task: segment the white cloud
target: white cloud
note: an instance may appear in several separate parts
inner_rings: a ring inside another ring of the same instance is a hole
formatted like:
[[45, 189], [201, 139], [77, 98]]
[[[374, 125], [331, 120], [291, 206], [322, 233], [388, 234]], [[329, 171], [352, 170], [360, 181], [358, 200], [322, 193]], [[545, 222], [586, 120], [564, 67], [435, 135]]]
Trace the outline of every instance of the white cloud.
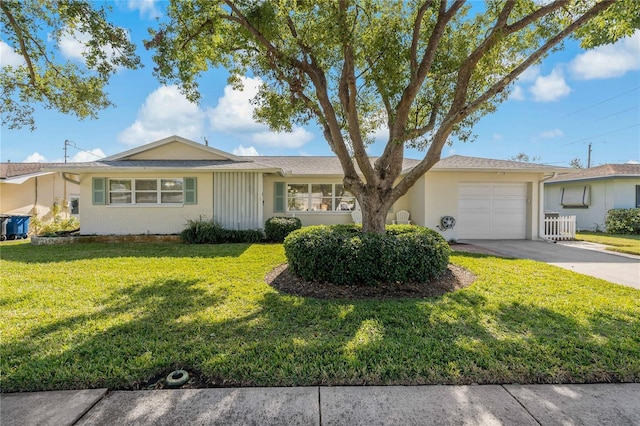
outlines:
[[118, 135], [118, 140], [129, 145], [139, 145], [176, 134], [189, 139], [195, 139], [202, 135], [205, 118], [205, 113], [195, 104], [188, 101], [184, 95], [179, 92], [177, 86], [162, 86], [149, 95], [140, 109], [136, 121], [130, 126]]
[[81, 151], [72, 156], [68, 161], [73, 162], [91, 162], [96, 161], [107, 156], [105, 154], [100, 148], [96, 148], [86, 151]]
[[541, 138], [545, 138], [546, 139], [559, 137], [564, 136], [564, 134], [562, 130], [556, 128], [556, 129], [547, 130], [540, 133], [539, 137]]
[[626, 162], [626, 164], [640, 164], [640, 161], [632, 160], [628, 160], [630, 161]]
[[555, 69], [547, 76], [541, 76], [536, 77], [534, 85], [528, 89], [533, 94], [535, 102], [547, 102], [556, 101], [561, 98], [568, 95], [571, 91], [570, 87], [566, 83], [561, 71]]
[[503, 139], [503, 135], [499, 133], [493, 133], [492, 137], [494, 141], [495, 140], [501, 140]]
[[240, 156], [258, 156], [260, 155], [256, 149], [256, 148], [252, 146], [246, 147], [242, 146], [244, 145], [240, 145], [231, 152], [235, 155]]
[[216, 107], [209, 109], [208, 114], [211, 123], [211, 127], [215, 130], [223, 131], [244, 132], [250, 132], [264, 130], [267, 126], [256, 122], [253, 118], [254, 107], [250, 101], [257, 95], [259, 88], [262, 84], [262, 80], [256, 78], [240, 77], [243, 85], [243, 90], [237, 90], [228, 84], [225, 88], [223, 96], [220, 98]]
[[83, 56], [85, 45], [90, 39], [89, 35], [76, 30], [72, 31], [67, 30], [60, 38], [58, 42], [59, 49], [65, 58], [76, 60], [85, 64], [85, 60]]
[[535, 81], [538, 76], [540, 75], [540, 67], [538, 66], [532, 66], [524, 70], [520, 75], [517, 80], [521, 82], [531, 82]]
[[162, 13], [157, 9], [155, 0], [128, 0], [128, 6], [129, 10], [140, 10], [140, 17], [151, 19], [156, 18], [162, 16]]
[[520, 101], [525, 99], [524, 91], [521, 86], [515, 85], [513, 89], [509, 95], [509, 99]]
[[253, 118], [254, 105], [250, 101], [256, 96], [262, 83], [261, 78], [240, 77], [244, 90], [237, 90], [228, 84], [225, 88], [223, 96], [219, 100], [217, 106], [208, 110], [207, 114], [213, 130], [239, 134], [252, 143], [271, 147], [288, 148], [298, 148], [302, 146], [313, 138], [313, 134], [302, 127], [293, 127], [292, 132], [276, 132], [270, 131], [267, 125], [256, 122]]
[[601, 46], [579, 55], [569, 64], [569, 68], [573, 77], [580, 80], [603, 79], [623, 76], [626, 72], [640, 69], [640, 29], [633, 36], [622, 39], [614, 44]]
[[[62, 54], [66, 59], [75, 60], [83, 64], [87, 64], [83, 54], [91, 38], [89, 34], [73, 29], [66, 28], [62, 33], [62, 34], [58, 41], [58, 46]], [[109, 60], [117, 55], [117, 52], [111, 46], [102, 46], [106, 55], [107, 60]]]
[[19, 66], [25, 63], [24, 59], [21, 55], [17, 53], [5, 42], [0, 40], [0, 67], [9, 66]]
[[34, 152], [34, 153], [28, 156], [24, 161], [24, 162], [29, 163], [38, 163], [47, 162], [46, 158], [38, 152]]
[[298, 148], [302, 146], [312, 139], [313, 139], [313, 134], [305, 129], [299, 127], [295, 127], [292, 132], [276, 132], [266, 131], [254, 133], [251, 137], [251, 139], [254, 143], [271, 147], [288, 148]]
[[[82, 150], [71, 156], [66, 160], [69, 162], [90, 162], [98, 160], [102, 158], [106, 157], [105, 153], [99, 148], [88, 150]], [[37, 152], [35, 152], [29, 156], [23, 161], [28, 163], [31, 162], [41, 163], [50, 161], [46, 157]], [[64, 162], [64, 158], [56, 158], [50, 162], [60, 163]]]

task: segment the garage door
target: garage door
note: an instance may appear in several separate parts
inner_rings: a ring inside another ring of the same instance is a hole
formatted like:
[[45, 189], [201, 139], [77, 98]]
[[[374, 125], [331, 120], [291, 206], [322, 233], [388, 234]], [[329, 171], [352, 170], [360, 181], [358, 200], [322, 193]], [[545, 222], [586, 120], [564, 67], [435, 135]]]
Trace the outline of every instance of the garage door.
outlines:
[[527, 184], [467, 183], [459, 185], [458, 224], [458, 239], [526, 239], [527, 209]]

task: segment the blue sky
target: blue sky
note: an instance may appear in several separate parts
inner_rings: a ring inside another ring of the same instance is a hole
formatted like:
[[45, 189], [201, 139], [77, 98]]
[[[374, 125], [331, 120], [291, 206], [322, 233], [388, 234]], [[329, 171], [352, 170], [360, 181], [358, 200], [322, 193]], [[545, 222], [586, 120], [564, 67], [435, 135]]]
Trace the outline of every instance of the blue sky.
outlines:
[[[2, 129], [0, 159], [4, 161], [63, 161], [65, 139], [72, 142], [68, 149], [69, 161], [91, 161], [175, 134], [202, 143], [206, 137], [210, 146], [240, 155], [332, 155], [329, 147], [316, 127], [296, 128], [292, 134], [276, 134], [252, 120], [249, 99], [258, 82], [247, 77], [245, 92], [236, 92], [227, 87], [227, 72], [221, 69], [209, 72], [201, 84], [203, 99], [199, 106], [189, 103], [175, 87], [162, 87], [153, 76], [151, 54], [142, 47], [141, 41], [148, 37], [147, 28], [155, 25], [155, 17], [162, 14], [163, 3], [150, 0], [119, 0], [113, 3], [112, 21], [130, 30], [131, 39], [140, 46], [138, 51], [146, 67], [136, 71], [122, 70], [113, 77], [107, 90], [116, 107], [101, 111], [98, 119], [81, 121], [73, 117], [36, 107], [36, 131]], [[608, 163], [640, 162], [640, 31], [633, 36], [612, 45], [585, 52], [574, 42], [568, 42], [564, 50], [549, 57], [540, 65], [527, 71], [517, 82], [508, 101], [500, 105], [497, 112], [483, 118], [475, 127], [476, 141], [464, 143], [455, 141], [443, 150], [442, 157], [454, 154], [505, 159], [524, 153], [542, 163], [566, 166], [574, 157], [587, 164], [588, 143], [592, 144], [591, 166]], [[79, 61], [80, 43], [70, 39], [62, 49], [67, 59]], [[5, 43], [0, 43], [0, 65], [10, 63], [14, 55]], [[382, 143], [376, 143], [368, 149], [374, 156], [382, 151]], [[423, 153], [409, 149], [407, 157], [421, 158]]]

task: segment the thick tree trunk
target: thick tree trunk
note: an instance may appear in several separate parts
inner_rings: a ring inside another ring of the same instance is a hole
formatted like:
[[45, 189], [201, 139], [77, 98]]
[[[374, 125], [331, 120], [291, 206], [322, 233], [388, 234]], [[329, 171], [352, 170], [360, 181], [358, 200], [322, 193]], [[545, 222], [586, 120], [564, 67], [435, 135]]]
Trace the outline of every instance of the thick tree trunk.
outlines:
[[389, 202], [384, 202], [382, 199], [381, 194], [374, 191], [366, 191], [363, 195], [362, 200], [359, 200], [362, 212], [363, 228], [363, 232], [368, 232], [380, 234], [385, 233], [385, 228], [387, 213], [390, 206]]

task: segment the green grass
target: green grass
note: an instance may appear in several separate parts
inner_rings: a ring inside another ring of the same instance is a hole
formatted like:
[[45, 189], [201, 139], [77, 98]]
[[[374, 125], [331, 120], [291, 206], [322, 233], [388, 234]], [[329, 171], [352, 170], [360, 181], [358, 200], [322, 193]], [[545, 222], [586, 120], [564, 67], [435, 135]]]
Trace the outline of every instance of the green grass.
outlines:
[[0, 329], [0, 387], [3, 392], [100, 387], [127, 389], [178, 368], [199, 372], [215, 385], [274, 385], [532, 383], [640, 381], [640, 291], [532, 261], [497, 258], [483, 255], [455, 253], [451, 261], [477, 274], [477, 281], [468, 288], [436, 298], [383, 301], [320, 300], [280, 294], [265, 283], [264, 275], [285, 260], [282, 245], [227, 245], [137, 244], [79, 244], [63, 246], [33, 246], [26, 244], [1, 246]]
[[624, 235], [589, 232], [583, 232], [576, 234], [576, 239], [591, 242], [608, 245], [607, 250], [615, 251], [635, 255], [640, 255], [640, 235]]

